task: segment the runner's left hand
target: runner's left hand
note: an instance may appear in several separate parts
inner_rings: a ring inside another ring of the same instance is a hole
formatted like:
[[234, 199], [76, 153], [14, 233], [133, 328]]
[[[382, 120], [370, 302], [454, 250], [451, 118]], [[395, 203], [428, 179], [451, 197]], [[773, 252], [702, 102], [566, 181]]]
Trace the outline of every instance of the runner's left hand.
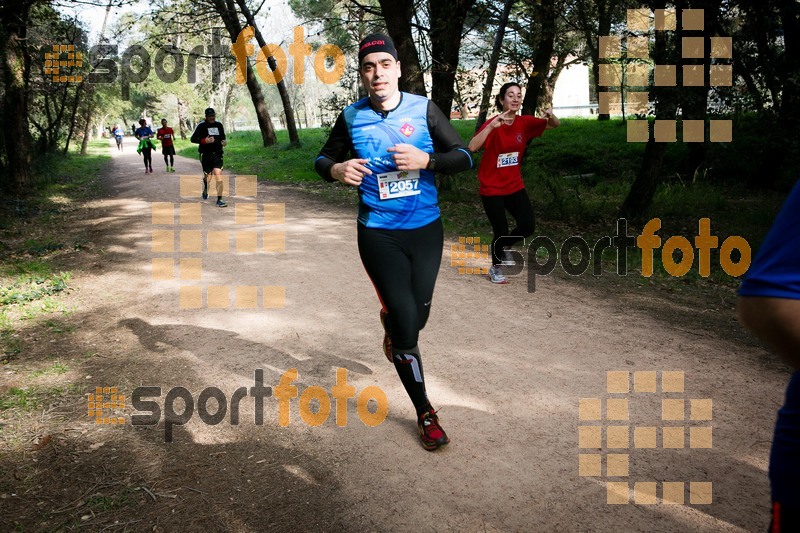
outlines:
[[421, 150], [410, 144], [405, 143], [401, 143], [388, 148], [388, 152], [394, 153], [393, 158], [398, 170], [417, 170], [426, 168], [429, 160], [429, 154]]

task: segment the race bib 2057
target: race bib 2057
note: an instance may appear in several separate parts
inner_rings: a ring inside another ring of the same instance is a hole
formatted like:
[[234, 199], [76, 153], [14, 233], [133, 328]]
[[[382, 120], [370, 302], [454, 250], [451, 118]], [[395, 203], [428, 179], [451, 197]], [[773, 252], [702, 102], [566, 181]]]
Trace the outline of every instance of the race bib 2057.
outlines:
[[381, 174], [377, 176], [379, 188], [379, 196], [381, 200], [392, 199], [409, 196], [418, 195], [421, 193], [419, 186], [419, 170], [413, 170], [411, 171], [400, 171]]

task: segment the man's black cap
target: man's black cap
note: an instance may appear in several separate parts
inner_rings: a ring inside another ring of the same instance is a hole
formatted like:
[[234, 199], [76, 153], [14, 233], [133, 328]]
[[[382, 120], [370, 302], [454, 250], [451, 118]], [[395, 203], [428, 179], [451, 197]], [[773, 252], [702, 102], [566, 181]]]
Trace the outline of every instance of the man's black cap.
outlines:
[[358, 60], [360, 64], [366, 55], [376, 52], [386, 52], [393, 56], [396, 61], [398, 57], [397, 51], [391, 39], [388, 35], [376, 33], [366, 36], [359, 44]]

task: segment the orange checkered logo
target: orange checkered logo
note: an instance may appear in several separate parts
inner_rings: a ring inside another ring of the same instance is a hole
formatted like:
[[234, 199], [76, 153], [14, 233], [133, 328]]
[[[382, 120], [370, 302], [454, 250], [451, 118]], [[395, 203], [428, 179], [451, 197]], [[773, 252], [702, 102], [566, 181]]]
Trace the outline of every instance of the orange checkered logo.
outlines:
[[[579, 450], [578, 472], [581, 477], [604, 478], [607, 495], [607, 504], [652, 504], [683, 505], [687, 503], [685, 493], [688, 488], [688, 504], [693, 505], [709, 505], [713, 502], [711, 481], [703, 480], [702, 474], [696, 474], [700, 480], [686, 482], [663, 479], [631, 481], [631, 464], [642, 464], [645, 451], [659, 448], [676, 450], [688, 448], [700, 450], [712, 448], [712, 399], [687, 397], [684, 384], [685, 376], [683, 371], [634, 371], [632, 388], [630, 371], [608, 371], [606, 375], [606, 398], [580, 398], [579, 405], [578, 446]], [[639, 404], [652, 403], [652, 398], [646, 396], [661, 392], [661, 413], [649, 413], [653, 421], [631, 426], [631, 411]], [[630, 461], [633, 454], [637, 460]]]
[[[651, 73], [655, 87], [677, 87], [679, 79], [683, 87], [704, 87], [707, 79], [710, 88], [733, 86], [732, 65], [733, 42], [731, 37], [717, 36], [705, 39], [704, 9], [684, 9], [681, 13], [681, 56], [685, 60], [683, 66], [653, 64], [649, 49], [652, 29], [656, 32], [676, 31], [678, 25], [677, 14], [674, 9], [657, 9], [653, 12], [647, 8], [627, 9], [626, 36], [599, 36], [600, 59], [604, 61], [599, 67], [599, 86], [620, 89], [616, 91], [606, 91], [598, 93], [599, 113], [604, 114], [621, 114], [624, 103], [626, 112], [643, 117], [637, 120], [627, 120], [627, 142], [648, 142], [651, 137], [650, 125], [646, 117], [650, 103], [648, 90]], [[674, 118], [662, 119], [656, 117], [652, 133], [655, 142], [677, 142], [678, 123]], [[706, 121], [702, 119], [681, 119], [683, 142], [704, 142], [706, 135]], [[708, 134], [710, 142], [732, 142], [732, 120], [708, 120]], [[707, 69], [704, 63], [707, 56], [712, 61]], [[706, 49], [707, 40], [710, 49]]]
[[94, 394], [89, 394], [87, 400], [87, 414], [90, 418], [94, 418], [97, 424], [121, 425], [125, 423], [125, 417], [117, 416], [115, 412], [125, 408], [125, 396], [119, 392], [118, 387], [96, 387]]
[[45, 52], [44, 63], [44, 75], [50, 78], [53, 83], [80, 83], [83, 79], [82, 75], [66, 74], [76, 68], [81, 68], [83, 65], [83, 53], [75, 51], [75, 45], [57, 44], [52, 46], [51, 52]]

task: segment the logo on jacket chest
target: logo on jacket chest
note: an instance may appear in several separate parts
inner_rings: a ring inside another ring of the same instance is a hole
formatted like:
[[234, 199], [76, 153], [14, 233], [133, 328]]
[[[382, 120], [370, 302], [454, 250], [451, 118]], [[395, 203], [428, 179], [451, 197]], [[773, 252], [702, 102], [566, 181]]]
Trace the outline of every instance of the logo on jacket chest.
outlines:
[[415, 128], [407, 122], [400, 127], [399, 132], [403, 134], [404, 136], [409, 137], [412, 135], [415, 130]]

